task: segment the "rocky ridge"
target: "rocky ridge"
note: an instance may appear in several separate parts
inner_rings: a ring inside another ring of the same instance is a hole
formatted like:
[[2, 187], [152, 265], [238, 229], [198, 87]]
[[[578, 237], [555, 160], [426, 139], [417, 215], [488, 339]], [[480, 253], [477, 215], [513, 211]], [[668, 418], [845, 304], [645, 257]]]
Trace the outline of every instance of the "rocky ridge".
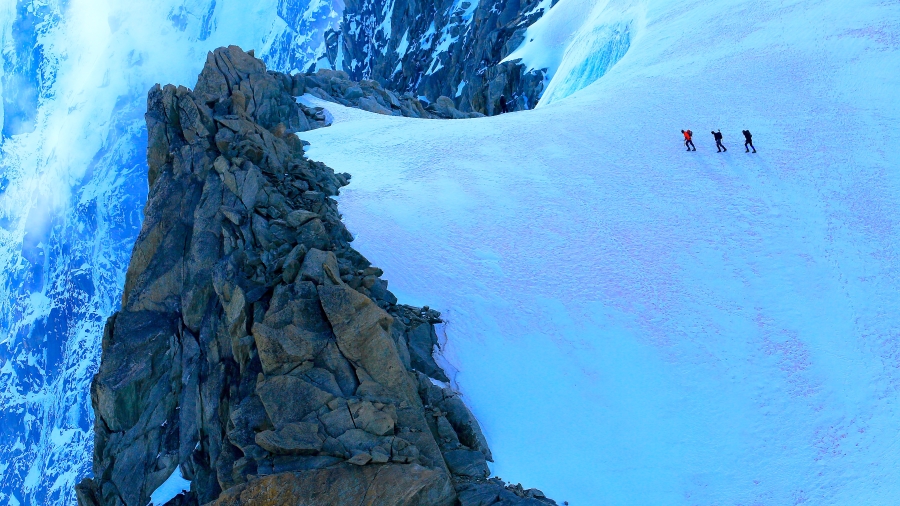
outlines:
[[[429, 119], [459, 119], [483, 117], [482, 113], [474, 112], [465, 113], [456, 109], [454, 102], [444, 95], [433, 102], [424, 104], [417, 98], [408, 93], [399, 94], [384, 88], [376, 81], [364, 79], [358, 82], [351, 80], [346, 72], [325, 69], [321, 69], [315, 73], [297, 73], [290, 75], [277, 72], [269, 72], [281, 81], [285, 91], [294, 96], [300, 96], [307, 93], [320, 99], [380, 114]], [[300, 103], [301, 108], [309, 123], [308, 127], [300, 127], [299, 132], [327, 125], [324, 113], [321, 108], [309, 108]]]
[[468, 0], [356, 0], [345, 4], [340, 26], [326, 32], [326, 58], [332, 68], [346, 71], [352, 80], [372, 79], [389, 89], [424, 97], [432, 103], [442, 96], [450, 97], [459, 111], [494, 115], [501, 111], [501, 96], [510, 111], [531, 109], [536, 105], [545, 88], [546, 69], [529, 70], [519, 61], [502, 61], [524, 41], [526, 29], [555, 4], [555, 0], [499, 0], [492, 2], [476, 2]]
[[353, 238], [341, 222], [334, 197], [350, 178], [304, 156], [303, 142], [293, 133], [309, 126], [308, 113], [296, 104], [282, 77], [267, 71], [263, 63], [234, 45], [211, 53], [193, 91], [182, 86], [156, 86], [148, 94], [148, 177], [150, 189], [143, 226], [129, 265], [120, 311], [108, 319], [103, 338], [101, 366], [90, 388], [95, 416], [94, 477], [83, 480], [76, 489], [80, 506], [145, 506], [158, 486], [177, 473], [191, 482], [190, 491], [167, 504], [256, 505], [554, 505], [539, 491], [487, 478], [491, 452], [476, 420], [455, 391], [442, 385], [448, 380], [433, 358], [439, 313], [398, 303], [379, 270], [349, 245]]

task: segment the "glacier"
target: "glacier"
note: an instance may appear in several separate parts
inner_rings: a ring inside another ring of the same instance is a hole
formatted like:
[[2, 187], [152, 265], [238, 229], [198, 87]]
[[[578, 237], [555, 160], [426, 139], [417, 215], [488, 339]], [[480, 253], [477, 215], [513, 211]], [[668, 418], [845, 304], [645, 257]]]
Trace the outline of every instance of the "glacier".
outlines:
[[565, 3], [562, 7], [552, 9], [526, 29], [523, 42], [518, 48], [504, 58], [504, 62], [520, 60], [526, 67], [528, 71], [545, 70], [545, 78], [549, 81], [537, 107], [542, 107], [568, 96], [589, 85], [603, 76], [626, 55], [630, 47], [634, 31], [641, 32], [645, 20], [643, 2], [618, 2], [611, 0], [600, 0], [589, 2], [578, 1]]
[[[898, 176], [900, 5], [881, 1], [789, 0], [694, 2], [686, 0], [560, 0], [531, 28], [514, 56], [534, 68], [548, 68], [548, 88], [537, 109], [476, 120], [430, 121], [378, 116], [328, 103], [335, 124], [301, 136], [312, 143], [310, 156], [355, 177], [339, 201], [359, 250], [385, 271], [398, 298], [441, 310], [446, 318], [442, 352], [495, 450], [494, 474], [537, 487], [569, 504], [895, 504], [900, 498], [900, 362]], [[0, 155], [0, 504], [73, 504], [73, 485], [90, 471], [92, 432], [89, 381], [96, 368], [104, 319], [116, 309], [146, 194], [144, 109], [147, 89], [157, 81], [192, 84], [208, 50], [231, 43], [254, 49], [277, 71], [299, 70], [322, 59], [324, 34], [340, 17], [343, 2], [196, 0], [9, 0], [0, 5], [2, 132]], [[704, 130], [722, 128], [729, 153], [716, 155]], [[751, 129], [759, 154], [740, 152], [739, 131]], [[694, 129], [698, 152], [684, 153], [679, 129]]]

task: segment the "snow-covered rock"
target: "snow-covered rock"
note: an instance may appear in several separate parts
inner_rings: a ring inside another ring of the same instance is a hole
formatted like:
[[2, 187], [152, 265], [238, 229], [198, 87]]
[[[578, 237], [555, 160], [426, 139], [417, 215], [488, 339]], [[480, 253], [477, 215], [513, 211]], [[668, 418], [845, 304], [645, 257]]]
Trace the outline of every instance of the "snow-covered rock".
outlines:
[[516, 60], [502, 61], [525, 40], [525, 30], [551, 8], [551, 0], [454, 0], [446, 1], [424, 0], [361, 0], [345, 4], [341, 24], [326, 35], [328, 66], [347, 72], [353, 80], [372, 79], [391, 89], [436, 101], [441, 96], [448, 97], [460, 111], [493, 115], [501, 112], [501, 101], [505, 101], [509, 110], [533, 109], [544, 90], [545, 78], [543, 70], [522, 65]]

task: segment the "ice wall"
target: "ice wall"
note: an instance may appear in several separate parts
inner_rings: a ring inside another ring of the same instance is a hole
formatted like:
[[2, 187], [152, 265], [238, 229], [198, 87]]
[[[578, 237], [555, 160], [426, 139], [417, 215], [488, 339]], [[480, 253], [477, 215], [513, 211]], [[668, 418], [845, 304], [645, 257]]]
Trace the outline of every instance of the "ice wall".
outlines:
[[602, 77], [626, 55], [633, 41], [643, 28], [646, 7], [641, 2], [608, 0], [562, 0], [549, 13], [529, 27], [520, 46], [503, 60], [510, 61], [520, 59], [530, 69], [547, 69], [547, 86], [537, 106], [543, 106], [564, 98], [584, 88]]

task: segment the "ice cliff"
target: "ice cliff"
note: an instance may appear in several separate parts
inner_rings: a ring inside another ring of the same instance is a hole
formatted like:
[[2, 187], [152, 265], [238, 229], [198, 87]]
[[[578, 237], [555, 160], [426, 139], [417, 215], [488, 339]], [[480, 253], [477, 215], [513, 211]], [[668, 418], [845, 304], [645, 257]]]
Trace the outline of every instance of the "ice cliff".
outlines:
[[103, 335], [101, 367], [90, 388], [95, 417], [94, 475], [77, 485], [80, 506], [118, 505], [143, 506], [158, 499], [162, 484], [180, 482], [186, 491], [165, 504], [265, 505], [269, 504], [526, 505], [556, 504], [538, 491], [487, 478], [491, 452], [477, 422], [432, 356], [437, 340], [433, 325], [441, 320], [436, 311], [399, 304], [379, 270], [349, 245], [353, 238], [341, 221], [334, 198], [350, 178], [304, 156], [303, 142], [293, 133], [309, 127], [308, 113], [294, 102], [298, 79], [266, 70], [264, 63], [233, 45], [211, 53], [193, 91], [181, 86], [156, 86], [149, 92], [147, 113], [149, 192], [142, 229], [133, 250], [119, 312], [109, 318]]

